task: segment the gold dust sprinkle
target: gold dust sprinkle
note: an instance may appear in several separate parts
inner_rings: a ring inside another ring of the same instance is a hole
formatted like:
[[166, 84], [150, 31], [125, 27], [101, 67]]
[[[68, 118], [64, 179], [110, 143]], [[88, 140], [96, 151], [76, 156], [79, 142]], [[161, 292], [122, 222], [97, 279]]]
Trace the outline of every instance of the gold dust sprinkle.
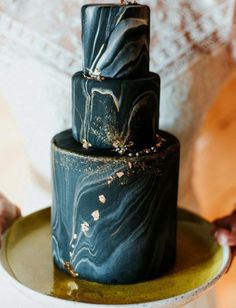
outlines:
[[91, 215], [93, 217], [94, 221], [98, 221], [100, 217], [100, 215], [99, 210], [94, 211]]
[[120, 141], [117, 140], [113, 142], [113, 147], [116, 148], [120, 146], [121, 145]]
[[108, 182], [108, 184], [111, 184], [113, 180], [113, 178], [114, 177], [110, 176]]
[[120, 172], [116, 173], [117, 177], [120, 178], [124, 176], [124, 172]]
[[88, 232], [89, 230], [89, 226], [88, 222], [85, 222], [81, 224], [81, 231], [84, 232]]
[[69, 274], [74, 278], [78, 277], [78, 273], [75, 272], [72, 266], [69, 262], [65, 261], [64, 263], [64, 267]]
[[103, 204], [107, 203], [106, 202], [106, 197], [103, 195], [99, 195], [99, 201]]
[[85, 138], [84, 140], [83, 138], [82, 143], [83, 148], [87, 149], [92, 146]]
[[85, 75], [83, 76], [87, 79], [93, 79], [98, 81], [102, 81], [106, 79], [102, 76], [101, 75], [101, 71], [97, 68], [96, 67], [94, 71], [93, 71], [90, 69], [88, 70], [89, 76]]

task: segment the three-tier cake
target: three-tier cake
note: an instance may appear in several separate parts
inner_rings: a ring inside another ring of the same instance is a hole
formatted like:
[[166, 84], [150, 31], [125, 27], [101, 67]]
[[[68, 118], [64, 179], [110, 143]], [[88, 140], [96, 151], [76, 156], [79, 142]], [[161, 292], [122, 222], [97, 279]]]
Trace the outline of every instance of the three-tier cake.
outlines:
[[120, 283], [120, 284], [133, 283], [154, 278], [163, 273], [174, 263], [176, 251], [176, 222], [179, 161], [179, 142], [174, 136], [158, 129], [160, 85], [160, 77], [149, 70], [150, 11], [147, 6], [136, 4], [120, 5], [110, 4], [83, 5], [82, 12], [82, 41], [84, 53], [83, 71], [75, 74], [72, 79], [72, 93], [73, 119], [72, 130], [65, 131], [55, 136], [52, 143], [53, 197], [52, 220], [53, 254], [56, 265], [61, 269], [78, 278], [109, 284]]

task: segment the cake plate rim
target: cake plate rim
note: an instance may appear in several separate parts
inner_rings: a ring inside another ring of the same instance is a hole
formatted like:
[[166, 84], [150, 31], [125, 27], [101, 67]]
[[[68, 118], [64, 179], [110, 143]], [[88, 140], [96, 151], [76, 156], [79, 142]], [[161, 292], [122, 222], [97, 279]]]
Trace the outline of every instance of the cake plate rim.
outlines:
[[[89, 307], [101, 307], [105, 306], [112, 307], [138, 307], [173, 307], [174, 304], [176, 307], [184, 305], [196, 299], [217, 283], [218, 281], [228, 270], [232, 261], [231, 249], [227, 246], [222, 246], [223, 255], [222, 260], [221, 267], [214, 276], [204, 283], [198, 287], [184, 293], [174, 296], [167, 298], [156, 300], [144, 302], [137, 303], [119, 304], [108, 304], [94, 303], [82, 302], [64, 299], [59, 297], [52, 296], [33, 289], [25, 285], [16, 278], [11, 268], [10, 264], [8, 264], [6, 253], [6, 240], [12, 226], [11, 226], [3, 236], [2, 239], [2, 246], [0, 250], [0, 271], [18, 290], [28, 298], [39, 303], [50, 304], [50, 308], [55, 306], [59, 308], [61, 307], [66, 308], [78, 306]], [[46, 207], [31, 213], [25, 216], [19, 219], [24, 219], [38, 212], [44, 211], [49, 209], [49, 207]], [[179, 209], [183, 211], [194, 215], [201, 218], [202, 220], [207, 221], [203, 218], [201, 216], [190, 211], [179, 207]]]

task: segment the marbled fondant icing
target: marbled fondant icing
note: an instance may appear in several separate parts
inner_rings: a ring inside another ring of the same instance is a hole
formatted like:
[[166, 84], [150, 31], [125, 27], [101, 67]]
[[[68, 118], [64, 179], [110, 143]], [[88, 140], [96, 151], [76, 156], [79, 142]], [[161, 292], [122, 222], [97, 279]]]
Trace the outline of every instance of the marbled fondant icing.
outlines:
[[93, 148], [111, 148], [133, 144], [133, 147], [137, 149], [144, 148], [155, 144], [156, 137], [156, 133], [158, 129], [159, 107], [160, 79], [157, 74], [151, 73], [146, 77], [133, 79], [107, 79], [100, 81], [85, 78], [82, 72], [78, 72], [72, 78], [73, 136], [77, 141], [82, 143], [85, 139]]
[[84, 149], [80, 144], [73, 139], [71, 129], [55, 136], [52, 143], [53, 197], [52, 220], [53, 246], [53, 253], [56, 264], [65, 271], [65, 263], [70, 265], [73, 272], [80, 278], [109, 284], [116, 283], [132, 283], [153, 278], [163, 273], [173, 264], [175, 258], [176, 240], [176, 206], [178, 179], [179, 157], [179, 141], [169, 133], [161, 132], [162, 144], [158, 143], [158, 152], [137, 157], [122, 156], [111, 150]]
[[83, 69], [86, 75], [92, 76], [96, 76], [100, 75], [107, 78], [119, 78], [128, 77], [145, 76], [149, 71], [150, 14], [149, 7], [142, 5], [135, 4], [131, 5], [100, 4], [94, 5], [85, 5], [82, 9], [82, 34], [83, 56]]
[[112, 4], [85, 5], [82, 9], [82, 40], [84, 51], [84, 63], [83, 72], [76, 73], [72, 79], [73, 121], [71, 130], [63, 132], [55, 136], [52, 143], [53, 200], [52, 219], [53, 256], [58, 267], [74, 277], [109, 284], [129, 284], [155, 278], [170, 268], [175, 261], [176, 247], [176, 222], [179, 158], [179, 142], [173, 135], [158, 130], [160, 85], [160, 77], [156, 74], [149, 72], [149, 7], [136, 4], [118, 5]]

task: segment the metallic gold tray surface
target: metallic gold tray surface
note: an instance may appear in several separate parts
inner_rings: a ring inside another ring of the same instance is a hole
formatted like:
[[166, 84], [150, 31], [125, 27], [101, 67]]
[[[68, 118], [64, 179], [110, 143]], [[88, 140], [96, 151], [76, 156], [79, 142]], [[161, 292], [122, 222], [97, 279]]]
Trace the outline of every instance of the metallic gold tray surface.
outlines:
[[146, 303], [145, 308], [150, 303], [155, 303], [159, 306], [169, 305], [172, 303], [186, 303], [192, 300], [215, 283], [225, 273], [230, 261], [230, 253], [228, 247], [220, 247], [215, 241], [211, 233], [212, 225], [200, 217], [183, 209], [178, 209], [178, 228], [177, 251], [177, 260], [175, 266], [167, 273], [161, 277], [150, 281], [128, 285], [104, 285], [74, 278], [60, 271], [54, 266], [52, 258], [51, 247], [50, 209], [46, 208], [30, 215], [19, 219], [13, 224], [4, 238], [1, 256], [2, 266], [9, 276], [21, 285], [42, 295], [45, 297], [45, 295], [70, 302], [74, 302], [104, 305], [130, 305]]

